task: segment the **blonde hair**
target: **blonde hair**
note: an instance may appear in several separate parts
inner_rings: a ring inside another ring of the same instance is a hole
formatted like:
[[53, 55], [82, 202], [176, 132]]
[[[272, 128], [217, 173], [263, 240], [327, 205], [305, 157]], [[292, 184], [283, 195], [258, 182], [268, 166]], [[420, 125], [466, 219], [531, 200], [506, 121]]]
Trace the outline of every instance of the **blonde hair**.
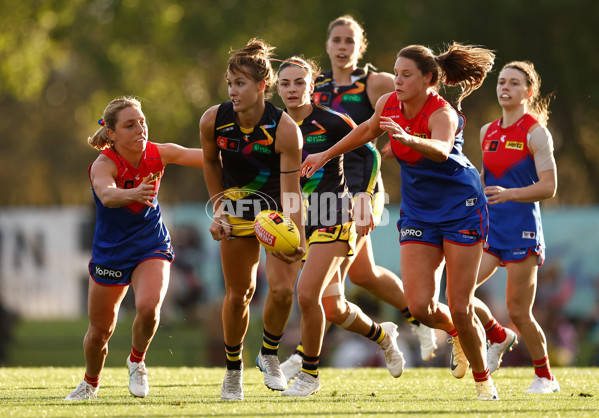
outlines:
[[141, 109], [141, 102], [136, 98], [131, 96], [114, 98], [104, 110], [102, 118], [99, 122], [102, 126], [95, 132], [94, 136], [88, 137], [88, 144], [94, 148], [100, 150], [112, 146], [112, 141], [108, 136], [107, 131], [108, 129], [115, 130], [120, 111], [129, 107], [135, 107]]
[[541, 79], [535, 68], [533, 63], [529, 61], [512, 61], [503, 66], [502, 71], [506, 69], [514, 69], [520, 71], [524, 76], [527, 87], [533, 92], [527, 102], [527, 112], [531, 114], [542, 125], [546, 126], [548, 121], [550, 112], [549, 107], [550, 102], [553, 95], [550, 94], [542, 98], [540, 94]]
[[461, 103], [464, 98], [480, 87], [494, 63], [495, 54], [491, 50], [478, 46], [464, 45], [455, 42], [444, 52], [436, 56], [427, 46], [415, 45], [408, 46], [399, 51], [398, 58], [403, 57], [413, 60], [422, 74], [432, 73], [430, 86], [436, 88], [442, 83], [451, 86], [460, 85], [462, 90], [457, 100], [457, 108], [461, 110]]
[[272, 94], [271, 89], [276, 83], [274, 71], [270, 62], [270, 55], [276, 48], [259, 39], [253, 38], [248, 41], [246, 46], [240, 49], [234, 51], [230, 51], [231, 55], [228, 62], [227, 69], [227, 73], [240, 72], [248, 76], [252, 79], [257, 82], [265, 81], [265, 98], [269, 98]]

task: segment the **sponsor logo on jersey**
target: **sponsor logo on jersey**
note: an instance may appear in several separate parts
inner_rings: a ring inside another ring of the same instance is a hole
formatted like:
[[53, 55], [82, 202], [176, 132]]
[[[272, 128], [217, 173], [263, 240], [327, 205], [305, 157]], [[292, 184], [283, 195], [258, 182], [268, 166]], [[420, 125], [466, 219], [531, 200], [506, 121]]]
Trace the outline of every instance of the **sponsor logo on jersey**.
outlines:
[[253, 146], [252, 150], [255, 152], [263, 154], [272, 154], [272, 153], [271, 149], [266, 146], [261, 144], [255, 143]]
[[317, 104], [327, 104], [330, 100], [330, 93], [320, 92], [314, 92], [312, 98], [314, 103]]
[[499, 141], [495, 140], [491, 141], [488, 141], [484, 143], [484, 146], [483, 151], [495, 152], [498, 149]]
[[356, 94], [344, 94], [342, 97], [342, 102], [361, 102], [362, 100], [361, 96]]
[[124, 183], [124, 189], [130, 189], [134, 188], [134, 180], [126, 180]]
[[523, 150], [524, 146], [524, 144], [523, 142], [513, 141], [508, 141], [505, 146], [506, 149], [512, 149], [519, 150]]
[[322, 143], [327, 141], [327, 136], [325, 135], [307, 135], [305, 138], [305, 143]]
[[477, 202], [478, 199], [476, 198], [469, 198], [471, 199], [466, 199], [465, 203], [467, 207], [474, 206]]
[[500, 141], [502, 142], [505, 142], [506, 136], [507, 135], [503, 135], [500, 137]]
[[401, 230], [401, 238], [408, 238], [421, 239], [423, 238], [424, 228], [412, 227], [403, 227]]
[[522, 238], [525, 239], [535, 239], [536, 235], [536, 233], [532, 231], [523, 231], [522, 234]]
[[123, 276], [123, 271], [119, 270], [113, 269], [96, 264], [94, 267], [94, 275], [99, 278], [103, 279], [112, 280], [120, 280]]
[[228, 138], [220, 136], [219, 136], [216, 141], [217, 145], [222, 149], [223, 149], [236, 152], [239, 151], [239, 145], [240, 141], [238, 139]]

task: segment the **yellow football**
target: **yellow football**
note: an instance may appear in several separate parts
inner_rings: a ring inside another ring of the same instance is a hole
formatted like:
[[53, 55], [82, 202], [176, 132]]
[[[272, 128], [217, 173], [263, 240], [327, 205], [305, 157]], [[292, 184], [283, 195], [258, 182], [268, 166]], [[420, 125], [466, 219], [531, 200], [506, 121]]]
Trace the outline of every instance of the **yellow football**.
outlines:
[[264, 210], [257, 215], [254, 222], [254, 229], [256, 236], [259, 241], [267, 250], [272, 251], [282, 252], [289, 255], [294, 253], [296, 249], [300, 244], [300, 234], [298, 228], [292, 219], [280, 212], [272, 210]]

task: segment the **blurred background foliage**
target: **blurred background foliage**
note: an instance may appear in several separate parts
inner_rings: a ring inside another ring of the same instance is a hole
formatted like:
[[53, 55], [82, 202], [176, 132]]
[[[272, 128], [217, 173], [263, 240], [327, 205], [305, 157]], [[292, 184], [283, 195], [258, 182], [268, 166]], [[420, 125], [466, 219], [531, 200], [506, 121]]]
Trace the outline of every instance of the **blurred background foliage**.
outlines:
[[[599, 38], [599, 2], [588, 0], [502, 0], [449, 2], [442, 0], [402, 1], [236, 0], [0, 0], [0, 163], [4, 175], [0, 177], [0, 206], [90, 204], [87, 167], [97, 154], [85, 141], [96, 129], [104, 107], [114, 97], [133, 94], [141, 98], [149, 123], [151, 140], [158, 142], [173, 141], [189, 147], [199, 147], [198, 121], [208, 107], [228, 99], [223, 76], [229, 49], [242, 47], [250, 37], [259, 37], [277, 47], [277, 57], [281, 59], [297, 54], [319, 59], [324, 70], [330, 66], [324, 47], [328, 22], [349, 12], [366, 27], [369, 47], [361, 63], [371, 62], [381, 70], [391, 72], [397, 51], [403, 46], [415, 43], [427, 45], [438, 53], [451, 41], [483, 45], [497, 52], [496, 68], [482, 88], [466, 99], [462, 107], [467, 119], [466, 153], [480, 169], [479, 130], [482, 125], [501, 116], [495, 93], [497, 70], [511, 59], [533, 60], [543, 80], [542, 94], [555, 93], [549, 126], [555, 141], [559, 178], [558, 197], [547, 204], [556, 205], [586, 205], [599, 203], [599, 82], [599, 55], [596, 43]], [[172, 166], [165, 178], [160, 200], [172, 203], [206, 200], [207, 196], [201, 170]], [[398, 164], [386, 162], [382, 170], [391, 201], [400, 201]], [[281, 105], [275, 94], [273, 101]]]

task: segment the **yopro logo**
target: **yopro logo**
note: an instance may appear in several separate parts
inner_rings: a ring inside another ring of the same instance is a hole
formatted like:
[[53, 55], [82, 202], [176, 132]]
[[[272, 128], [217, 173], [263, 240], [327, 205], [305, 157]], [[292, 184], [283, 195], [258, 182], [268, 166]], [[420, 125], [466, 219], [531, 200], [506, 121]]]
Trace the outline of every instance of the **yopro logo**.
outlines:
[[401, 230], [401, 238], [404, 239], [422, 239], [424, 230], [423, 228], [413, 227], [403, 227]]
[[109, 268], [99, 265], [96, 264], [94, 270], [94, 275], [102, 279], [109, 279], [118, 280], [122, 278], [123, 276], [123, 271]]

